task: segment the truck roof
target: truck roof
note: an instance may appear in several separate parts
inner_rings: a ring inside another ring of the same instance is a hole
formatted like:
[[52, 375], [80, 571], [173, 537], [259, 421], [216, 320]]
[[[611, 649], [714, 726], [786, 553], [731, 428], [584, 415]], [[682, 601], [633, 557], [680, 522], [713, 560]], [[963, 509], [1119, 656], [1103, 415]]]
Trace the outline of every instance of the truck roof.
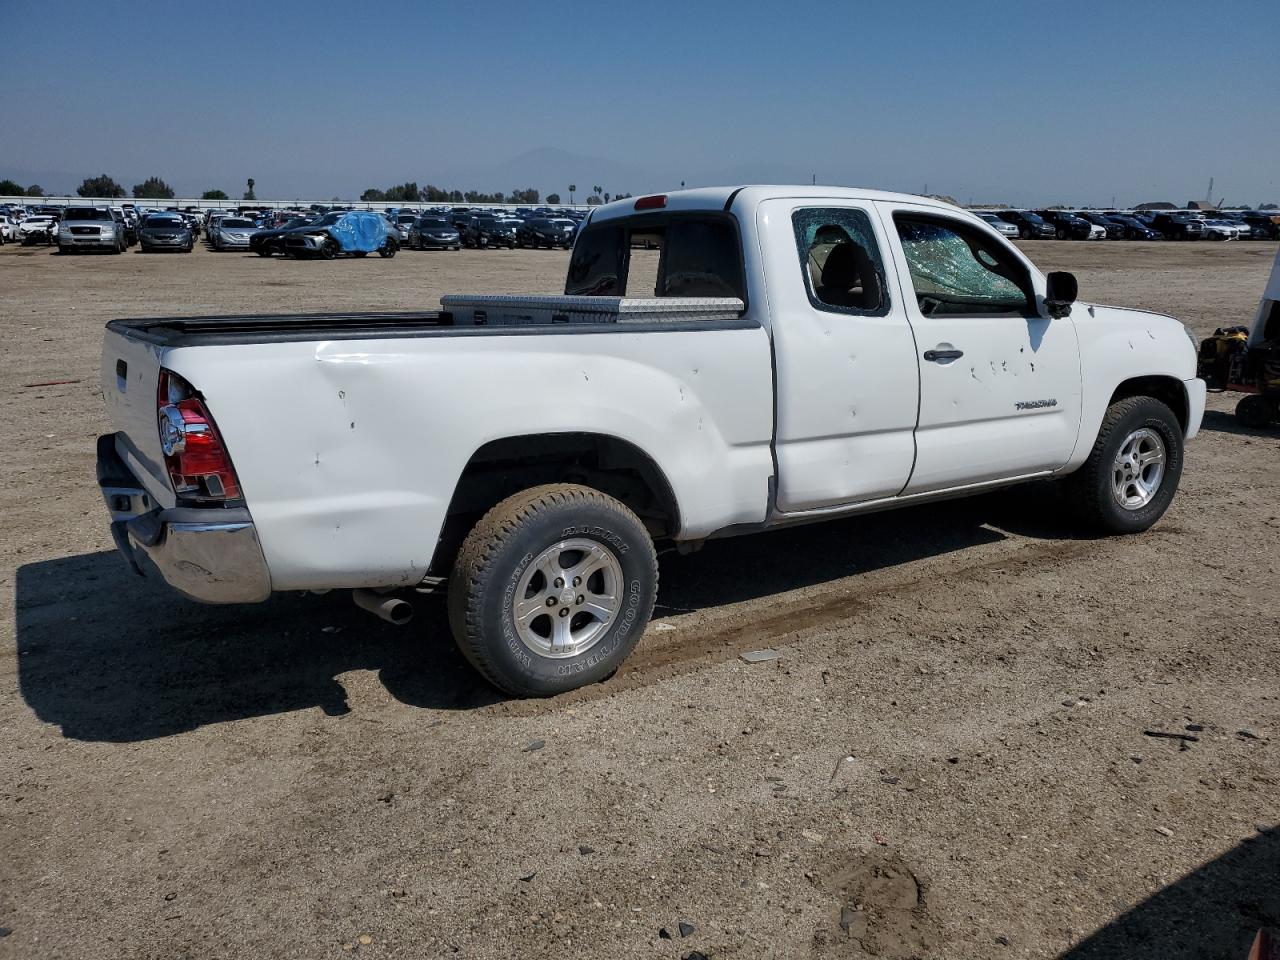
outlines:
[[[707, 187], [667, 192], [664, 210], [725, 210], [731, 202], [753, 204], [766, 199], [784, 198], [849, 199], [896, 202], [908, 202], [953, 211], [961, 211], [957, 206], [928, 197], [863, 188], [816, 185], [742, 185]], [[591, 216], [592, 222], [635, 214], [638, 197], [629, 197], [596, 207]]]

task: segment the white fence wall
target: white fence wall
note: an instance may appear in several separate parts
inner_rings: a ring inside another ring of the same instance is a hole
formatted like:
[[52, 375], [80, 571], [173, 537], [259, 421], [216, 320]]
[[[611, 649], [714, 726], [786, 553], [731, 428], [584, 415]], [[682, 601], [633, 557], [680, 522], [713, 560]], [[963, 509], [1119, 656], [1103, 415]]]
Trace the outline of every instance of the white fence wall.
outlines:
[[[117, 206], [128, 203], [141, 208], [192, 207], [199, 209], [220, 209], [248, 206], [258, 209], [307, 209], [313, 202], [327, 206], [341, 205], [363, 210], [382, 210], [391, 206], [412, 208], [464, 206], [501, 210], [512, 210], [517, 207], [540, 206], [548, 205], [544, 201], [537, 204], [472, 204], [464, 201], [455, 203], [441, 201], [409, 203], [341, 201], [306, 199], [281, 200], [263, 199], [253, 201], [225, 200], [203, 200], [196, 198], [159, 199], [131, 198], [85, 198], [77, 196], [44, 197], [36, 198], [21, 196], [0, 196], [0, 204], [11, 203], [26, 206], [44, 205], [65, 206]], [[555, 204], [556, 208], [570, 208], [589, 209], [585, 204]]]

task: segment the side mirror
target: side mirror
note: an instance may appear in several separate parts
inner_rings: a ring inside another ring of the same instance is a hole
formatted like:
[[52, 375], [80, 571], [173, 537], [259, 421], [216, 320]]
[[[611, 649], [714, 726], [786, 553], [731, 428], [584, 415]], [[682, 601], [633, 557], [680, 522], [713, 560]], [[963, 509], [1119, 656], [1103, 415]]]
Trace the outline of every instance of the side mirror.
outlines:
[[1071, 312], [1071, 306], [1077, 298], [1078, 292], [1078, 283], [1076, 278], [1072, 273], [1063, 271], [1055, 271], [1048, 274], [1046, 280], [1046, 290], [1044, 301], [1050, 317], [1057, 318], [1069, 316]]

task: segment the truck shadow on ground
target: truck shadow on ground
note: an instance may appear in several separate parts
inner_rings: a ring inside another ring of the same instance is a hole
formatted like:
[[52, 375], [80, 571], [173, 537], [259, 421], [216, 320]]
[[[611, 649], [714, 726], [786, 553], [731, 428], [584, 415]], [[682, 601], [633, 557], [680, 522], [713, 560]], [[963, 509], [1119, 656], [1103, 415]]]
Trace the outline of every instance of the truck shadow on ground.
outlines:
[[[321, 596], [286, 594], [254, 606], [206, 606], [183, 599], [160, 582], [134, 576], [115, 553], [101, 552], [23, 565], [16, 576], [17, 663], [20, 694], [41, 720], [59, 726], [67, 738], [126, 743], [167, 736], [215, 723], [317, 707], [336, 717], [350, 712], [339, 676], [351, 670], [376, 670], [389, 692], [403, 703], [432, 709], [471, 710], [505, 699], [472, 671], [452, 642], [442, 600], [427, 597], [410, 627], [395, 628], [355, 608], [344, 590]], [[1044, 539], [1074, 539], [1072, 524], [1052, 502], [1058, 495], [1046, 484], [986, 497], [712, 542], [696, 555], [664, 554], [658, 616], [758, 598], [1004, 540], [1008, 532]]]
[[1219, 411], [1207, 410], [1204, 415], [1202, 423], [1203, 430], [1250, 437], [1280, 439], [1280, 424], [1275, 423], [1261, 428], [1254, 428], [1245, 426], [1232, 414]]
[[1280, 928], [1280, 829], [1270, 828], [1165, 887], [1104, 926], [1062, 956], [1060, 960], [1203, 960], [1207, 958], [1245, 960], [1260, 927]]

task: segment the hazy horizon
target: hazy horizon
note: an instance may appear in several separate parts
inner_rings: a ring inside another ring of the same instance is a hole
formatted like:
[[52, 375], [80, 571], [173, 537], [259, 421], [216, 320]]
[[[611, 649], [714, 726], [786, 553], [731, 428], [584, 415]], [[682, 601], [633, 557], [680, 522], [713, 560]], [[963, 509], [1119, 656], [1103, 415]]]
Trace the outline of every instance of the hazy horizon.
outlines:
[[6, 7], [11, 44], [0, 177], [72, 193], [84, 177], [106, 173], [127, 189], [155, 174], [185, 197], [218, 188], [237, 198], [253, 176], [258, 197], [353, 200], [365, 189], [405, 182], [490, 191], [530, 187], [568, 199], [568, 185], [634, 193], [715, 183], [818, 182], [950, 195], [960, 201], [1088, 205], [1202, 199], [1213, 176], [1215, 201], [1250, 204], [1280, 200], [1280, 133], [1274, 81], [1241, 38], [1276, 38], [1280, 4], [1238, 0], [1214, 5], [1212, 25], [1229, 43], [1205, 40], [1206, 8], [1188, 0], [1131, 4], [991, 2], [977, 16], [961, 5], [932, 3], [799, 9], [748, 3], [647, 4], [642, 8], [604, 9], [586, 4], [449, 6], [388, 2], [371, 11], [329, 2], [282, 2], [237, 10], [234, 21], [195, 5], [129, 1], [108, 7], [17, 0]]

